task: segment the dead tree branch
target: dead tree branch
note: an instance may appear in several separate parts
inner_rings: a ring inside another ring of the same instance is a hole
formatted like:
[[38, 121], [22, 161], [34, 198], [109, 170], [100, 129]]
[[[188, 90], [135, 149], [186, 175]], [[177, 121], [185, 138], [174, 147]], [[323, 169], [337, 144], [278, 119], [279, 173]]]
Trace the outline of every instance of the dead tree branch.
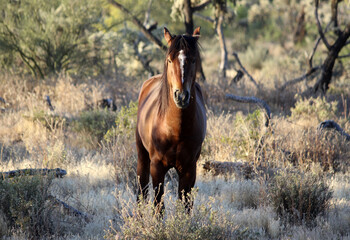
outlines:
[[322, 131], [322, 130], [327, 129], [333, 129], [340, 133], [341, 135], [345, 137], [347, 141], [350, 141], [350, 135], [345, 132], [337, 123], [332, 120], [327, 120], [325, 121], [320, 123], [318, 127], [318, 129]]
[[226, 94], [225, 98], [230, 99], [238, 102], [245, 103], [253, 103], [257, 104], [260, 108], [264, 109], [265, 114], [266, 118], [265, 126], [267, 127], [269, 126], [269, 122], [271, 118], [271, 112], [270, 108], [266, 102], [258, 98], [254, 97], [246, 97], [238, 96], [231, 94]]
[[91, 216], [86, 213], [80, 211], [64, 202], [51, 195], [49, 195], [48, 198], [55, 206], [59, 206], [63, 207], [63, 210], [69, 215], [71, 215], [77, 217], [83, 218], [86, 222], [90, 222], [92, 218]]
[[201, 18], [201, 19], [213, 24], [214, 23], [214, 19], [210, 18], [212, 17], [205, 16], [199, 13], [195, 12], [194, 14], [193, 12], [193, 15], [198, 17]]
[[147, 30], [146, 28], [137, 17], [136, 17], [126, 8], [121, 4], [118, 2], [114, 0], [109, 0], [110, 3], [114, 6], [121, 10], [124, 13], [130, 17], [132, 21], [140, 30], [145, 36], [148, 39], [155, 44], [161, 49], [164, 51], [168, 50], [167, 49], [167, 47], [163, 44], [161, 40], [156, 37], [157, 36], [153, 35], [151, 31]]
[[328, 87], [331, 81], [333, 70], [334, 65], [336, 60], [337, 59], [340, 52], [345, 45], [345, 44], [347, 40], [350, 36], [350, 24], [349, 22], [343, 32], [342, 30], [335, 42], [331, 47], [325, 60], [323, 63], [322, 67], [322, 71], [320, 79], [317, 81], [313, 88], [313, 92], [317, 92], [317, 90], [321, 89], [324, 94], [328, 89]]
[[212, 1], [210, 0], [206, 0], [204, 1], [193, 7], [192, 6], [192, 11], [194, 12], [203, 10], [203, 9], [209, 5]]
[[319, 0], [315, 0], [315, 15], [318, 31], [321, 38], [323, 42], [327, 48], [329, 51], [331, 47], [328, 42], [325, 36], [319, 19], [318, 14]]
[[319, 37], [316, 42], [310, 57], [309, 58], [308, 62], [309, 64], [309, 68], [311, 69], [313, 65], [313, 58], [319, 44], [321, 40], [321, 37]]
[[281, 85], [283, 86], [279, 88], [279, 91], [281, 91], [285, 90], [286, 87], [293, 85], [302, 81], [307, 78], [320, 69], [321, 69], [321, 66], [316, 66], [318, 67], [313, 67], [305, 74], [299, 77], [292, 80], [287, 81], [284, 85]]
[[237, 53], [235, 52], [234, 51], [233, 55], [235, 58], [237, 62], [245, 74], [247, 74], [247, 75], [249, 78], [257, 88], [258, 89], [259, 89], [259, 85], [257, 83], [254, 79], [248, 72], [244, 67], [241, 62], [239, 58]]
[[0, 172], [0, 180], [9, 179], [7, 178], [12, 178], [20, 176], [26, 176], [41, 175], [43, 176], [50, 175], [54, 176], [58, 178], [61, 178], [67, 174], [66, 170], [58, 168], [54, 169], [49, 169], [46, 168], [42, 169], [24, 169], [16, 170], [5, 172]]
[[149, 23], [151, 8], [153, 1], [154, 0], [149, 0], [146, 13], [145, 12], [145, 17], [143, 25], [146, 26], [149, 24]]
[[350, 57], [350, 54], [348, 54], [346, 55], [338, 56], [338, 59]]
[[323, 31], [319, 20], [318, 15], [319, 0], [315, 0], [315, 16], [318, 29], [320, 37], [328, 50], [327, 56], [322, 65], [322, 69], [320, 78], [318, 80], [312, 88], [307, 90], [306, 93], [315, 93], [320, 89], [324, 94], [328, 90], [332, 77], [333, 72], [333, 68], [336, 60], [340, 57], [339, 54], [342, 49], [347, 43], [350, 36], [350, 23], [347, 24], [342, 32], [338, 26], [338, 22], [337, 18], [338, 14], [338, 3], [342, 1], [338, 0], [332, 0], [331, 4], [331, 8], [332, 14], [331, 21], [326, 28], [325, 33], [328, 29], [328, 27], [332, 22], [334, 25], [334, 31], [338, 37], [332, 45], [329, 44], [325, 36]]
[[[322, 68], [322, 66], [313, 67], [313, 60], [314, 54], [315, 54], [321, 40], [321, 37], [319, 37], [316, 41], [310, 56], [309, 57], [308, 61], [309, 69], [305, 74], [299, 77], [292, 80], [287, 81], [283, 86], [279, 88], [279, 91], [281, 91], [285, 90], [286, 87], [293, 85], [300, 82], [309, 77], [314, 73]], [[329, 22], [327, 26], [326, 27], [324, 32], [327, 33], [332, 22]]]
[[341, 33], [339, 29], [338, 22], [338, 3], [342, 0], [338, 1], [340, 0], [332, 0], [331, 3], [331, 10], [332, 14], [331, 18], [331, 22], [333, 22], [334, 27], [334, 31], [338, 36]]

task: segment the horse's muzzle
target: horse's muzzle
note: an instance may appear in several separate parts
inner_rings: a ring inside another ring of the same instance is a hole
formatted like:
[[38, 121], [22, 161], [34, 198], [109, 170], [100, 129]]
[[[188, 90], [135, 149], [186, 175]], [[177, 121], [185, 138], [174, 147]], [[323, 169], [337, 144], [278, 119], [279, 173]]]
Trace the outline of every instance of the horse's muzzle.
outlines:
[[183, 108], [187, 108], [190, 102], [190, 95], [189, 91], [185, 90], [181, 91], [179, 90], [175, 90], [174, 93], [174, 100], [177, 107], [183, 109]]

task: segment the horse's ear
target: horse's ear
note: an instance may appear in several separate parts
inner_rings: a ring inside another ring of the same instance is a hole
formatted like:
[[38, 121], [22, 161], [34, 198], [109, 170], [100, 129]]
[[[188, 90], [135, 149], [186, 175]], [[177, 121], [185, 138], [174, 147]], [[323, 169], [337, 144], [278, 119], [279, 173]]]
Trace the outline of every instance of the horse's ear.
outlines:
[[196, 38], [200, 37], [200, 28], [202, 27], [198, 27], [194, 30], [193, 35], [193, 37], [198, 37]]
[[168, 29], [165, 27], [164, 28], [164, 37], [170, 47], [171, 44], [172, 36]]

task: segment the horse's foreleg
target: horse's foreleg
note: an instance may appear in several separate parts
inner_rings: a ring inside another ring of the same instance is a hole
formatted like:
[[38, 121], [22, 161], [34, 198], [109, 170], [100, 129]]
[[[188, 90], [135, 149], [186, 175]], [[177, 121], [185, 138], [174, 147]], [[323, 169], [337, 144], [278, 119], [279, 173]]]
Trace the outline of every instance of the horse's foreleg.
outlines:
[[148, 189], [150, 170], [150, 163], [149, 154], [146, 149], [145, 149], [139, 136], [137, 132], [136, 137], [136, 145], [138, 154], [137, 169], [137, 175], [139, 183], [138, 186], [138, 192], [137, 199], [138, 203], [140, 200], [141, 195], [142, 199], [146, 199], [148, 194]]
[[153, 188], [155, 193], [155, 197], [154, 202], [157, 212], [161, 213], [164, 209], [164, 205], [162, 202], [162, 197], [164, 193], [164, 183], [165, 175], [167, 170], [162, 164], [162, 163], [157, 162], [155, 163], [151, 163], [151, 169], [150, 169], [152, 180]]
[[195, 166], [188, 167], [186, 171], [178, 172], [179, 176], [179, 184], [178, 195], [180, 200], [184, 201], [185, 207], [187, 212], [189, 213], [193, 205], [193, 201], [189, 195], [191, 192], [191, 190], [194, 186], [196, 178], [196, 164], [193, 165]]

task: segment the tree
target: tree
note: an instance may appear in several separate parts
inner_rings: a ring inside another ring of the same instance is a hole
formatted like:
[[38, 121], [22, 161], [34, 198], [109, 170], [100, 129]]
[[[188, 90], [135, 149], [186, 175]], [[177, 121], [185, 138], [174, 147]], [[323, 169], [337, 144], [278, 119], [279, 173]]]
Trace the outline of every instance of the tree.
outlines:
[[313, 92], [320, 90], [324, 93], [328, 90], [331, 81], [333, 70], [334, 65], [336, 60], [344, 57], [338, 55], [345, 46], [350, 44], [348, 40], [350, 36], [350, 22], [347, 23], [342, 31], [338, 19], [338, 4], [343, 0], [331, 0], [331, 13], [332, 11], [331, 21], [329, 25], [333, 23], [333, 31], [337, 38], [331, 45], [326, 37], [319, 20], [318, 14], [319, 0], [315, 0], [315, 16], [320, 37], [320, 38], [326, 47], [328, 51], [327, 56], [322, 65], [321, 70], [321, 77], [316, 83], [313, 88]]
[[56, 0], [48, 1], [42, 0], [32, 1], [28, 0], [18, 1], [9, 1], [1, 0], [0, 5], [2, 11], [0, 17], [0, 53], [15, 53], [24, 64], [32, 73], [32, 74], [41, 78], [50, 73], [57, 73], [63, 70], [68, 71], [83, 71], [94, 65], [90, 50], [93, 45], [88, 39], [95, 30], [94, 25], [100, 21], [101, 17], [101, 1], [73, 0]]

